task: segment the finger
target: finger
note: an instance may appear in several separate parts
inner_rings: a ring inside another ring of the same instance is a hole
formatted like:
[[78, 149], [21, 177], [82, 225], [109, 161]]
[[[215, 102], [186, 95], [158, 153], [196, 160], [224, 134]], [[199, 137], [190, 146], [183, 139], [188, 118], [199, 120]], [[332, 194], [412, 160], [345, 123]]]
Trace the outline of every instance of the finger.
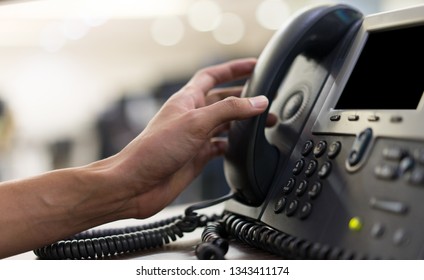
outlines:
[[211, 133], [211, 137], [214, 137], [221, 136], [226, 132], [229, 130], [230, 126], [230, 122], [226, 122], [226, 123], [220, 125], [215, 128], [214, 129]]
[[[230, 129], [230, 122], [227, 122], [220, 125], [213, 130], [211, 134], [213, 138], [214, 137], [221, 136]], [[268, 113], [266, 120], [265, 126], [269, 128], [275, 126], [277, 123], [278, 119], [276, 115], [272, 113]]]
[[266, 121], [266, 127], [271, 127], [277, 124], [278, 118], [274, 113], [268, 113]]
[[239, 97], [243, 89], [243, 86], [237, 86], [235, 87], [219, 88], [213, 89], [207, 94], [206, 99], [206, 106], [217, 102], [231, 96]]
[[242, 59], [234, 60], [224, 63], [208, 67], [198, 71], [186, 85], [181, 92], [189, 92], [194, 98], [196, 107], [200, 107], [203, 102], [205, 97], [208, 92], [216, 86], [220, 84], [240, 79], [249, 76], [252, 72], [256, 63], [256, 59], [251, 58], [247, 59]]
[[228, 142], [226, 138], [217, 137], [213, 137], [215, 138], [211, 138], [204, 146], [204, 150], [203, 148], [196, 156], [193, 160], [193, 166], [200, 172], [207, 163], [214, 158], [218, 156], [220, 156], [224, 154], [228, 146]]
[[264, 96], [258, 96], [250, 98], [242, 98], [230, 97], [215, 103], [209, 106], [198, 109], [198, 114], [200, 114], [197, 121], [202, 123], [204, 129], [209, 132], [209, 136], [218, 127], [230, 121], [235, 120], [245, 119], [259, 114], [265, 111], [269, 103], [267, 98]]

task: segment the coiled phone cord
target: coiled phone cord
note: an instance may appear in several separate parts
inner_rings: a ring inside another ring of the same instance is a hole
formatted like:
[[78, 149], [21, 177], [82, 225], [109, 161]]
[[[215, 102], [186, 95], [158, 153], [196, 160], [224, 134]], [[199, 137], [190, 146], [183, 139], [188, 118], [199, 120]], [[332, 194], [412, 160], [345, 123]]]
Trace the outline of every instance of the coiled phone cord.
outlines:
[[327, 245], [313, 242], [284, 233], [269, 227], [256, 221], [231, 213], [225, 213], [221, 220], [210, 223], [205, 228], [202, 234], [202, 244], [199, 244], [196, 250], [197, 257], [200, 259], [223, 259], [228, 250], [228, 238], [234, 238], [253, 247], [261, 249], [286, 259], [378, 259], [378, 258], [343, 249], [336, 247], [331, 247]]
[[214, 221], [223, 217], [221, 216], [213, 215], [209, 217], [204, 215], [199, 215], [194, 211], [201, 209], [220, 203], [233, 197], [229, 195], [213, 200], [193, 205], [187, 208], [184, 216], [176, 216], [171, 218], [141, 226], [128, 227], [120, 229], [107, 229], [91, 230], [80, 233], [68, 239], [57, 242], [34, 250], [35, 255], [41, 259], [95, 259], [115, 256], [147, 249], [156, 248], [182, 237], [184, 233], [193, 232], [196, 228], [206, 226], [208, 222]]

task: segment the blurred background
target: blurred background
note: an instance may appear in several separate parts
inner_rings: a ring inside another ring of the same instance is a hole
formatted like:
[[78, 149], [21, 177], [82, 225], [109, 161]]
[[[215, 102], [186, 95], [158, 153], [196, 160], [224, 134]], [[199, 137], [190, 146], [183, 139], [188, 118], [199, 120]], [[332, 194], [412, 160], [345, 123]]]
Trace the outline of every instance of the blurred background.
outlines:
[[[366, 15], [379, 12], [423, 4], [424, 0], [372, 0], [338, 1], [265, 0], [44, 0], [26, 1], [0, 1], [0, 180], [6, 180], [26, 177], [57, 168], [81, 165], [112, 155], [118, 151], [142, 130], [164, 101], [187, 81], [195, 71], [204, 66], [235, 58], [250, 56], [257, 57], [270, 38], [290, 15], [307, 6], [340, 2], [354, 6]], [[202, 174], [174, 203], [183, 203], [212, 198], [229, 192], [222, 172], [222, 159], [216, 159], [210, 163]]]

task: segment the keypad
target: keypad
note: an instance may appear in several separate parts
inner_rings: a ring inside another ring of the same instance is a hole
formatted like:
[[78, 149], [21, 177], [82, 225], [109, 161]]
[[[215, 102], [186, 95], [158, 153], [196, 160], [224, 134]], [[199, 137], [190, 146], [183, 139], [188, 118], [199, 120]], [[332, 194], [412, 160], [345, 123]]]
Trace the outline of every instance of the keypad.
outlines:
[[313, 212], [313, 204], [319, 197], [323, 191], [326, 179], [331, 174], [332, 162], [340, 153], [342, 146], [340, 141], [327, 141], [323, 139], [313, 140], [311, 139], [304, 142], [300, 151], [299, 158], [293, 164], [291, 168], [291, 177], [287, 179], [281, 188], [281, 197], [278, 198], [274, 206], [274, 212], [277, 214], [284, 214], [288, 217], [303, 219], [307, 219]]

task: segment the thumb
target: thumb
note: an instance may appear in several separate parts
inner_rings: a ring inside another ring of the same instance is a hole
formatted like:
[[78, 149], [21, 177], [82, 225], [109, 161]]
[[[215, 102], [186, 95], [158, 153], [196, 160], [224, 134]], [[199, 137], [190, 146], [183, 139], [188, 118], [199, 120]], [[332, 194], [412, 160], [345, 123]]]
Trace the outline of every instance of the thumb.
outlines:
[[244, 119], [258, 115], [266, 110], [269, 102], [265, 95], [255, 96], [256, 97], [247, 98], [229, 97], [225, 99], [203, 108], [201, 109], [205, 110], [211, 122], [211, 126], [214, 128], [229, 121], [236, 120]]

